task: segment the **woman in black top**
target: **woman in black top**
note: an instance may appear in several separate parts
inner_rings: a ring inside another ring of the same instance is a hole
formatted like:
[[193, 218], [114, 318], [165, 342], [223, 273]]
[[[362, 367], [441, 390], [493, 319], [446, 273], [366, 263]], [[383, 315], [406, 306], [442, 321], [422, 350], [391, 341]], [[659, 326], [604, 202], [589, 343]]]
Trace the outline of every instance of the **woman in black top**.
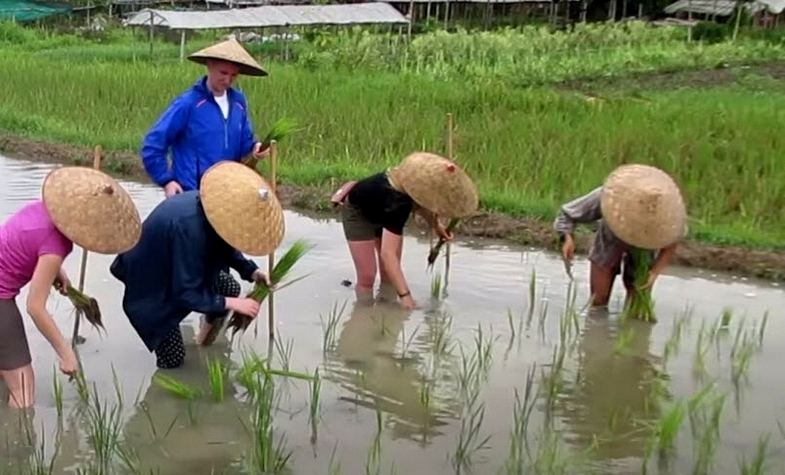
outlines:
[[442, 157], [426, 153], [414, 153], [406, 158], [401, 164], [385, 172], [376, 174], [346, 185], [336, 193], [337, 201], [342, 203], [342, 219], [344, 232], [355, 266], [357, 277], [356, 289], [358, 297], [371, 296], [377, 272], [377, 255], [379, 263], [381, 282], [394, 287], [404, 308], [411, 309], [416, 306], [401, 268], [402, 240], [403, 229], [412, 212], [417, 212], [431, 225], [438, 236], [449, 241], [452, 237], [439, 222], [437, 215], [449, 218], [464, 216], [474, 211], [477, 205], [477, 195], [471, 180], [453, 163]]

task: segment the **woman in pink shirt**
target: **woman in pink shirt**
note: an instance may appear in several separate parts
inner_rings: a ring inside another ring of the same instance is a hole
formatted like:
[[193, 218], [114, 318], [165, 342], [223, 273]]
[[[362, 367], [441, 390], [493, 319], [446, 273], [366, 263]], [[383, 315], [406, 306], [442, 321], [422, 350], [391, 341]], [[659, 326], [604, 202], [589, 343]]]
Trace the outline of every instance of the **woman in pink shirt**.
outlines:
[[63, 261], [71, 252], [75, 243], [91, 251], [108, 254], [122, 252], [132, 247], [138, 239], [141, 231], [139, 215], [128, 193], [114, 179], [99, 171], [82, 167], [64, 167], [51, 172], [43, 182], [43, 200], [36, 200], [24, 206], [0, 226], [0, 375], [9, 389], [9, 406], [19, 408], [31, 406], [35, 399], [34, 373], [31, 364], [32, 360], [22, 318], [15, 300], [21, 289], [30, 283], [25, 309], [38, 329], [52, 346], [58, 356], [60, 371], [71, 376], [79, 369], [76, 355], [57, 327], [46, 307], [48, 297], [53, 285], [58, 282], [62, 284], [61, 292], [66, 293], [69, 281], [62, 267]]

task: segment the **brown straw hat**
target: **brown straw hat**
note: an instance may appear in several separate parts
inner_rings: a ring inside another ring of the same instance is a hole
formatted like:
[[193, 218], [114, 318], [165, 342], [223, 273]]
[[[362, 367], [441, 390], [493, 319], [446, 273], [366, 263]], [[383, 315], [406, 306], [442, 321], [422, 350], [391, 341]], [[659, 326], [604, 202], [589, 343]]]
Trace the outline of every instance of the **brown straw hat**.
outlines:
[[43, 202], [54, 224], [68, 239], [90, 251], [105, 254], [122, 253], [134, 247], [140, 238], [141, 230], [141, 223], [138, 211], [126, 190], [110, 176], [98, 170], [85, 167], [69, 166], [53, 170], [47, 176], [43, 184]]
[[236, 39], [230, 39], [225, 41], [215, 44], [189, 55], [188, 59], [197, 63], [206, 64], [208, 59], [213, 59], [226, 61], [234, 63], [239, 67], [242, 74], [253, 76], [267, 76], [268, 74]]
[[282, 208], [270, 185], [255, 171], [241, 163], [230, 161], [221, 161], [211, 167], [202, 177], [200, 188], [201, 198], [208, 221], [222, 238], [233, 247], [247, 254], [258, 256], [269, 255], [280, 245], [284, 234], [284, 221]]
[[616, 236], [626, 243], [642, 249], [660, 249], [676, 243], [685, 236], [687, 229], [687, 221], [686, 208], [680, 190], [672, 178], [662, 170], [651, 166], [635, 164], [621, 166], [614, 170], [605, 181], [601, 196], [601, 210], [605, 221]]
[[472, 181], [464, 171], [456, 164], [446, 158], [431, 153], [417, 152], [406, 157], [401, 164], [389, 170], [388, 175], [395, 186], [408, 195], [419, 205], [442, 217], [451, 218], [464, 217], [474, 212], [478, 206], [478, 197], [476, 189]]

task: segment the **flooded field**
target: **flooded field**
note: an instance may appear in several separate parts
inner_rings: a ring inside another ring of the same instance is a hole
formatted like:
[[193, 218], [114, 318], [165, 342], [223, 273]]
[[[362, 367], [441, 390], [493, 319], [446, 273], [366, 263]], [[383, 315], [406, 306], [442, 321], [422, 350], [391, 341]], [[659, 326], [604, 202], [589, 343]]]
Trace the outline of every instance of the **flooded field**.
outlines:
[[[575, 282], [570, 282], [557, 255], [496, 242], [460, 240], [453, 247], [447, 288], [435, 289], [433, 278], [445, 270], [440, 258], [433, 273], [426, 272], [428, 238], [410, 234], [404, 245], [404, 268], [420, 308], [409, 314], [384, 301], [372, 306], [355, 303], [353, 289], [341, 283], [355, 278], [339, 221], [286, 211], [287, 234], [280, 252], [304, 237], [315, 247], [296, 265], [293, 274], [308, 277], [275, 294], [277, 341], [268, 344], [266, 307], [256, 326], [232, 341], [223, 337], [206, 350], [193, 343], [199, 319], [194, 314], [181, 324], [187, 344], [186, 366], [177, 370], [159, 370], [121, 311], [122, 285], [107, 273], [112, 256], [89, 255], [85, 290], [101, 302], [106, 335], [82, 325], [84, 341], [79, 347], [88, 395], [55, 370], [56, 356], [29, 319], [25, 320], [36, 372], [37, 404], [29, 418], [0, 405], [0, 473], [153, 473], [180, 474], [263, 473], [282, 465], [284, 474], [430, 473], [615, 473], [708, 474], [785, 473], [785, 398], [783, 290], [778, 284], [673, 267], [659, 279], [654, 294], [659, 323], [623, 322], [619, 315], [623, 291], [618, 283], [609, 312], [586, 312], [588, 263], [580, 258], [574, 267]], [[39, 197], [42, 180], [50, 167], [0, 157], [0, 219], [4, 220], [26, 202]], [[144, 217], [164, 197], [160, 189], [135, 183], [125, 183]], [[74, 315], [68, 300], [53, 295], [50, 306], [63, 333], [70, 334]], [[319, 381], [271, 376], [266, 379], [261, 368], [284, 369], [319, 377]], [[187, 386], [178, 397], [152, 378], [172, 377]], [[76, 283], [81, 250], [77, 248], [65, 264]], [[211, 368], [225, 384], [210, 385]], [[228, 369], [221, 379], [216, 363]]]

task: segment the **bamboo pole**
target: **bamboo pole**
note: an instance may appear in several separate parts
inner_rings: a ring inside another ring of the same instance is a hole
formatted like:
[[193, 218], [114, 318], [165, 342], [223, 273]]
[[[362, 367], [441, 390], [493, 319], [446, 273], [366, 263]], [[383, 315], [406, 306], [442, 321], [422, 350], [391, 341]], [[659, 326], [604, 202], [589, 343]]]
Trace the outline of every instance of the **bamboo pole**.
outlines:
[[[277, 158], [278, 153], [277, 148], [277, 142], [272, 139], [270, 146], [270, 185], [272, 189], [272, 193], [276, 195], [277, 187], [276, 183], [277, 179], [276, 175], [277, 169]], [[268, 296], [268, 336], [270, 340], [274, 339], [275, 332], [274, 321], [274, 292], [270, 292]], [[275, 251], [273, 250], [268, 257], [268, 276], [269, 278], [272, 274], [275, 263]]]
[[[84, 248], [82, 248], [82, 252], [80, 268], [80, 273], [77, 287], [80, 292], [84, 292], [84, 288], [88, 251]], [[77, 311], [75, 317], [72, 335], [72, 348], [75, 348], [78, 343], [80, 322], [82, 316], [81, 312]], [[100, 145], [95, 147], [94, 154], [93, 169], [100, 170], [102, 155], [102, 151]]]
[[[447, 113], [447, 158], [452, 161], [454, 161], [454, 128], [453, 113]], [[451, 245], [450, 241], [447, 241], [445, 251], [445, 264], [444, 289], [446, 290], [449, 280], [449, 274], [451, 262]]]

